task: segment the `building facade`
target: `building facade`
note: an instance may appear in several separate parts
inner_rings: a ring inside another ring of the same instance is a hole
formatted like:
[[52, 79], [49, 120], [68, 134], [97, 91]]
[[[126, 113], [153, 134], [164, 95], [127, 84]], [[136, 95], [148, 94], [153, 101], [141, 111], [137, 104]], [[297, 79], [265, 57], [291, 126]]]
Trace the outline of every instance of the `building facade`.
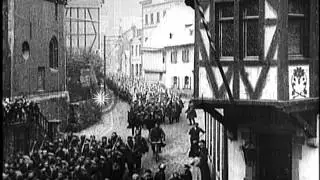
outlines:
[[130, 42], [130, 45], [131, 69], [130, 71], [131, 77], [141, 77], [143, 76], [142, 65], [142, 53], [141, 49], [142, 35], [142, 29], [140, 29], [134, 28], [134, 34]]
[[102, 55], [101, 43], [103, 39], [101, 37], [101, 18], [103, 10], [104, 1], [100, 0], [89, 0], [91, 1], [83, 0], [68, 0], [65, 9], [65, 23], [64, 25], [66, 37], [65, 40], [67, 51], [69, 53], [76, 52], [80, 52], [84, 51], [97, 53]]
[[[167, 10], [167, 15], [158, 26], [157, 28], [153, 30], [148, 40], [144, 43], [144, 47], [142, 49], [142, 54], [144, 77], [147, 81], [160, 81], [166, 88], [171, 89], [177, 92], [182, 92], [191, 95], [193, 90], [193, 62], [194, 54], [193, 56], [194, 34], [194, 11], [189, 7], [182, 4]], [[179, 18], [181, 17], [186, 17], [183, 19]]]
[[238, 179], [255, 180], [275, 179], [314, 180], [319, 179], [319, 58], [319, 28], [318, 1], [284, 0], [278, 1], [272, 0], [236, 1], [218, 0], [211, 1], [201, 0], [186, 2], [195, 9], [195, 56], [194, 98], [192, 102], [195, 108], [203, 112], [199, 121], [203, 122], [206, 133], [206, 143], [209, 154], [208, 162], [211, 170], [211, 179]]
[[192, 95], [193, 93], [193, 66], [194, 68], [193, 60], [194, 58], [193, 54], [194, 48], [194, 44], [184, 44], [186, 45], [175, 46], [171, 46], [165, 47], [165, 59], [166, 67], [165, 80], [164, 80], [166, 88], [172, 89], [177, 92], [180, 93], [184, 93], [188, 95]]
[[[49, 0], [28, 0], [24, 1], [12, 0], [6, 0], [2, 3], [5, 5], [5, 25], [3, 43], [6, 52], [3, 56], [3, 65], [5, 77], [2, 89], [6, 92], [3, 96], [13, 100], [17, 97], [24, 97], [39, 104], [40, 111], [44, 117], [46, 124], [52, 122], [62, 122], [62, 127], [66, 127], [68, 112], [69, 95], [66, 86], [66, 59], [64, 43], [65, 39], [63, 22], [64, 20], [64, 9], [65, 1], [61, 0], [57, 1]], [[20, 138], [21, 142], [27, 141], [24, 130], [20, 129], [13, 137]]]
[[[142, 37], [141, 46], [151, 52], [157, 56], [162, 56], [162, 52], [151, 47], [149, 47], [146, 44], [152, 33], [165, 18], [169, 9], [176, 6], [183, 5], [183, 0], [141, 0], [140, 3], [142, 7], [142, 15], [141, 13], [142, 19]], [[151, 63], [156, 63], [157, 65], [161, 65], [157, 62], [153, 62], [149, 57], [149, 59], [145, 61], [143, 55], [142, 58], [142, 67], [143, 75], [147, 77], [145, 78], [153, 81], [157, 81], [162, 78], [164, 71], [164, 67], [160, 67], [152, 68], [152, 67]], [[164, 66], [164, 63], [161, 64]]]
[[143, 0], [139, 2], [142, 6], [142, 25], [144, 41], [146, 41], [151, 34], [151, 33], [159, 24], [165, 17], [168, 9], [173, 8], [171, 7], [177, 6], [183, 4], [184, 0]]

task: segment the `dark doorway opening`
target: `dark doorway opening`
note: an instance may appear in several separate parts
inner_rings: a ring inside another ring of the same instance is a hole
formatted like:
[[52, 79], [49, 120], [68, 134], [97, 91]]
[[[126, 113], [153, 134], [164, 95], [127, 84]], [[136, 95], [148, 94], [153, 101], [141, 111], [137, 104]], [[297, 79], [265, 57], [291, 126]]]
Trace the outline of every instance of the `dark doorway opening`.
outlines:
[[259, 180], [291, 180], [291, 149], [292, 144], [290, 135], [260, 135], [259, 138]]

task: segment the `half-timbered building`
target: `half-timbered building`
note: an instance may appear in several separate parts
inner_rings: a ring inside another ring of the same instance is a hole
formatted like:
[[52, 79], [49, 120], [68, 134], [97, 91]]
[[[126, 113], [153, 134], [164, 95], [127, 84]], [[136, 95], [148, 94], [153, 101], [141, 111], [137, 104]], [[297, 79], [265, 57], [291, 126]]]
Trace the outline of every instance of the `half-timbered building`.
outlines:
[[192, 101], [194, 108], [201, 110], [204, 114], [203, 119], [206, 132], [206, 141], [209, 154], [209, 161], [212, 179], [251, 180], [283, 179], [302, 180], [319, 180], [319, 73], [319, 29], [318, 0], [312, 0], [185, 0], [186, 4], [191, 6], [195, 9], [194, 97]]
[[83, 51], [98, 53], [102, 53], [101, 50], [101, 41], [102, 43], [101, 34], [101, 15], [102, 9], [104, 2], [103, 0], [68, 0], [65, 9], [65, 21], [66, 45], [67, 49], [69, 53]]

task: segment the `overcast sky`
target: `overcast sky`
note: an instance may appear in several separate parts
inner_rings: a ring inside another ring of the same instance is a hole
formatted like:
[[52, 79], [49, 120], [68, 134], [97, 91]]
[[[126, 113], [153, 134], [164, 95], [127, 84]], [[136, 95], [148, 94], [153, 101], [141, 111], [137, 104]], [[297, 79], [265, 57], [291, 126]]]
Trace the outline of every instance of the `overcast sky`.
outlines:
[[119, 33], [119, 28], [121, 23], [122, 31], [123, 32], [128, 29], [134, 24], [138, 26], [141, 26], [141, 5], [139, 4], [139, 0], [106, 0], [105, 3], [106, 3], [104, 7], [103, 6], [105, 12], [104, 14], [106, 18], [102, 19], [104, 21], [105, 19], [106, 28], [102, 27], [102, 31], [105, 31], [107, 35], [115, 35]]

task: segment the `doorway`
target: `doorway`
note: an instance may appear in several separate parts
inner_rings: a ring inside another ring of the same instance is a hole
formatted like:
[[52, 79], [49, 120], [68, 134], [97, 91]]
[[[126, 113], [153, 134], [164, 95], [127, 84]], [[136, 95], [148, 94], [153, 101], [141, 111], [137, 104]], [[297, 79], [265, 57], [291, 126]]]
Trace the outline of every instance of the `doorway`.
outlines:
[[291, 135], [259, 135], [259, 167], [258, 172], [260, 180], [291, 180], [291, 145], [292, 147], [291, 140]]

